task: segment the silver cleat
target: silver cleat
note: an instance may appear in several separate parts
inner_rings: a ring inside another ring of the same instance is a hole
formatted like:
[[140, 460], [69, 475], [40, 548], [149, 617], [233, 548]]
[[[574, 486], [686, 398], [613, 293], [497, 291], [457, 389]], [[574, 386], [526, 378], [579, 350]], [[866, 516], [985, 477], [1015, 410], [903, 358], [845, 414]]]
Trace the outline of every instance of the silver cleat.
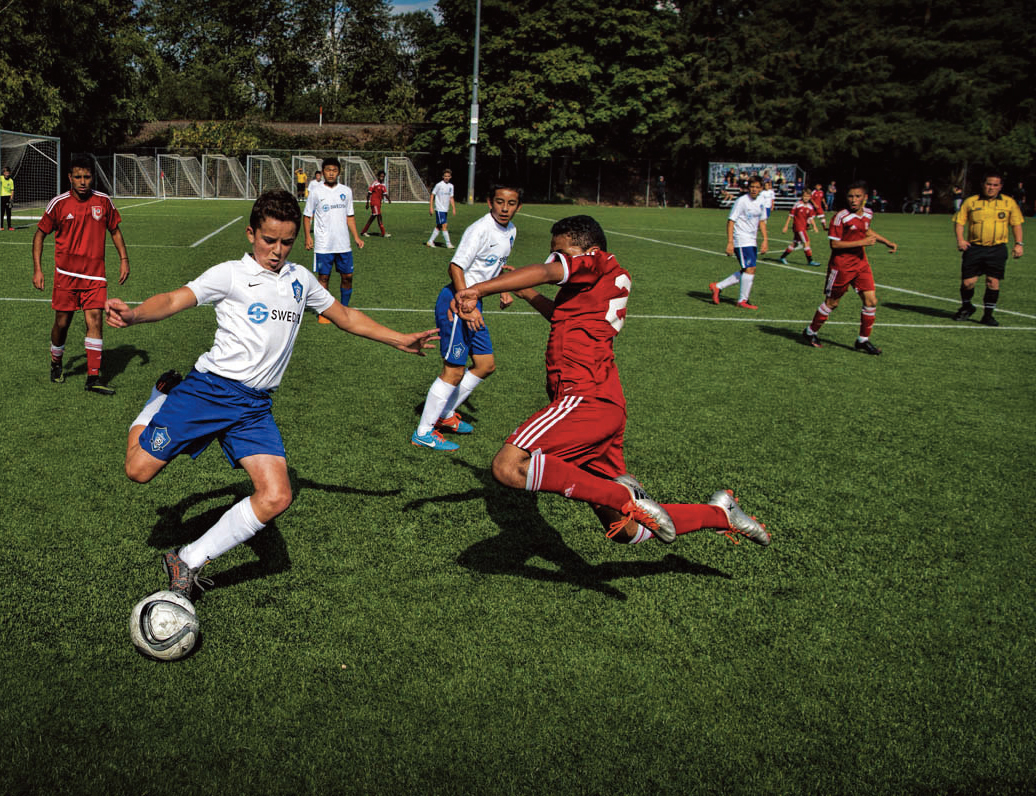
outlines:
[[632, 492], [634, 499], [650, 499], [650, 497], [641, 483], [630, 474], [625, 473], [613, 479], [616, 482], [628, 488]]
[[766, 532], [765, 527], [754, 518], [746, 514], [740, 507], [731, 490], [719, 490], [713, 494], [707, 504], [723, 508], [728, 516], [729, 527], [728, 531], [718, 531], [729, 536], [733, 534], [740, 534], [763, 546], [769, 545], [771, 541], [770, 535]]
[[624, 512], [633, 503], [632, 518], [642, 525], [651, 530], [654, 536], [666, 544], [672, 543], [676, 537], [675, 525], [668, 513], [659, 503], [648, 497], [645, 489], [634, 477], [628, 474], [624, 474], [613, 479], [618, 483], [622, 484], [630, 493], [631, 499], [624, 508]]

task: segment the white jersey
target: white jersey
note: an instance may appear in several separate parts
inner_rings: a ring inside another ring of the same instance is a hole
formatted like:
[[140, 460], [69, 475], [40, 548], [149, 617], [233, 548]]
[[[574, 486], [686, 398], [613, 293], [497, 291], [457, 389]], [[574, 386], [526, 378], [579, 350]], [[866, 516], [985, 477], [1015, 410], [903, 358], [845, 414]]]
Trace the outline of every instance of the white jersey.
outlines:
[[186, 285], [194, 294], [199, 305], [214, 304], [218, 324], [212, 348], [200, 356], [194, 366], [196, 370], [215, 374], [260, 390], [274, 391], [280, 383], [291, 356], [305, 308], [321, 313], [333, 306], [334, 299], [309, 270], [288, 261], [277, 273], [263, 268], [248, 253], [239, 260], [224, 262], [210, 268]]
[[463, 270], [466, 288], [499, 276], [511, 252], [516, 236], [516, 228], [512, 222], [503, 227], [495, 221], [490, 213], [487, 214], [467, 227], [451, 261]]
[[351, 252], [350, 232], [347, 223], [347, 217], [354, 216], [353, 195], [349, 187], [341, 184], [329, 185], [322, 183], [318, 186], [312, 186], [305, 206], [304, 215], [313, 219], [314, 252], [320, 254]]
[[454, 195], [454, 184], [441, 181], [434, 186], [431, 193], [434, 198], [434, 207], [437, 212], [448, 212], [450, 208], [450, 202]]
[[749, 194], [743, 194], [734, 203], [727, 219], [734, 222], [733, 239], [735, 248], [757, 247], [758, 224], [766, 219], [766, 207], [763, 203], [763, 198], [761, 192], [753, 201]]
[[774, 190], [770, 189], [763, 189], [760, 193], [758, 198], [763, 202], [763, 205], [767, 210], [772, 211], [774, 207], [775, 197], [776, 195]]

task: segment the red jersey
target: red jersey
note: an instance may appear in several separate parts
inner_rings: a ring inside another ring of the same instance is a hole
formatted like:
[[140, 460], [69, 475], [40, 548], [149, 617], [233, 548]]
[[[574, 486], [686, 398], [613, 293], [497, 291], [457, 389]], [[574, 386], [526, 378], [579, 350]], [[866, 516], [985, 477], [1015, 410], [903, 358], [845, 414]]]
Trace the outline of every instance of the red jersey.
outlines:
[[819, 210], [825, 206], [825, 196], [823, 190], [815, 189], [810, 193], [810, 199]]
[[565, 265], [566, 275], [556, 296], [546, 354], [547, 386], [551, 399], [555, 400], [565, 395], [589, 395], [625, 407], [625, 401], [614, 357], [613, 342], [625, 322], [626, 307], [632, 284], [630, 274], [619, 265], [614, 256], [606, 252], [598, 252], [570, 258], [556, 252], [550, 256]]
[[[830, 240], [848, 242], [864, 239], [869, 231], [873, 213], [869, 208], [864, 208], [859, 215], [846, 209], [839, 211], [833, 219], [829, 234]], [[843, 271], [848, 271], [869, 266], [864, 246], [845, 249], [832, 249], [829, 267], [833, 267]]]
[[38, 227], [45, 235], [55, 230], [55, 288], [60, 278], [62, 287], [73, 289], [87, 289], [106, 282], [104, 256], [106, 234], [115, 230], [121, 221], [121, 217], [111, 200], [106, 194], [93, 191], [85, 201], [79, 200], [69, 191], [52, 199], [38, 223]]
[[793, 206], [790, 212], [792, 218], [793, 232], [806, 232], [810, 219], [821, 214], [812, 202], [801, 199]]
[[379, 181], [375, 181], [370, 187], [368, 191], [368, 202], [375, 208], [380, 208], [384, 197], [388, 195], [388, 190], [386, 186]]

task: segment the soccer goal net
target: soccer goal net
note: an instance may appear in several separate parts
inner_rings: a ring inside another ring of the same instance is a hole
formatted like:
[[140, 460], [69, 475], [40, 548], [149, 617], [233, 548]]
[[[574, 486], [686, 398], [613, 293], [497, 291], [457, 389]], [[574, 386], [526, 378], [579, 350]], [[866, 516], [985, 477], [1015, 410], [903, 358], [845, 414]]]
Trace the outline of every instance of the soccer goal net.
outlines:
[[114, 158], [112, 180], [115, 197], [146, 197], [155, 198], [159, 197], [158, 170], [156, 158], [131, 154], [117, 153]]
[[161, 195], [166, 198], [202, 198], [213, 195], [213, 187], [206, 183], [201, 163], [197, 157], [172, 154], [159, 154], [158, 162], [161, 190]]
[[[0, 130], [0, 166], [10, 169], [10, 175], [15, 184], [13, 208], [26, 211], [45, 208], [50, 199], [61, 192], [60, 157], [60, 138], [43, 136]], [[40, 219], [37, 212], [28, 216], [35, 220]]]
[[386, 157], [384, 168], [386, 175], [386, 185], [389, 190], [389, 197], [392, 202], [419, 202], [428, 203], [430, 196], [429, 191], [421, 178], [419, 173], [409, 157]]
[[279, 158], [263, 155], [247, 155], [247, 171], [248, 183], [253, 195], [248, 198], [256, 198], [261, 194], [269, 190], [280, 189], [292, 192], [291, 179], [284, 161]]
[[250, 194], [247, 175], [240, 161], [236, 158], [223, 155], [204, 154], [202, 158], [202, 168], [205, 178], [203, 184], [206, 188], [205, 198], [235, 198], [239, 199], [248, 198]]
[[355, 156], [340, 157], [341, 165], [341, 170], [339, 182], [349, 186], [352, 190], [354, 201], [363, 202], [366, 198], [368, 188], [375, 180], [375, 176], [368, 162], [363, 158]]

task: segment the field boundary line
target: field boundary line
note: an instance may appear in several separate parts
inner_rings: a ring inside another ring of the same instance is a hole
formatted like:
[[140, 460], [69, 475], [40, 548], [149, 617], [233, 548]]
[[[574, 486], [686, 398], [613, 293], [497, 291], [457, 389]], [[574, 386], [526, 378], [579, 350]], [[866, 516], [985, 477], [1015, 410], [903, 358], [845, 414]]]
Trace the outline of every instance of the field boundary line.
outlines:
[[241, 220], [244, 216], [238, 216], [238, 217], [229, 222], [218, 229], [207, 235], [190, 245], [190, 248], [194, 248], [205, 242]]

